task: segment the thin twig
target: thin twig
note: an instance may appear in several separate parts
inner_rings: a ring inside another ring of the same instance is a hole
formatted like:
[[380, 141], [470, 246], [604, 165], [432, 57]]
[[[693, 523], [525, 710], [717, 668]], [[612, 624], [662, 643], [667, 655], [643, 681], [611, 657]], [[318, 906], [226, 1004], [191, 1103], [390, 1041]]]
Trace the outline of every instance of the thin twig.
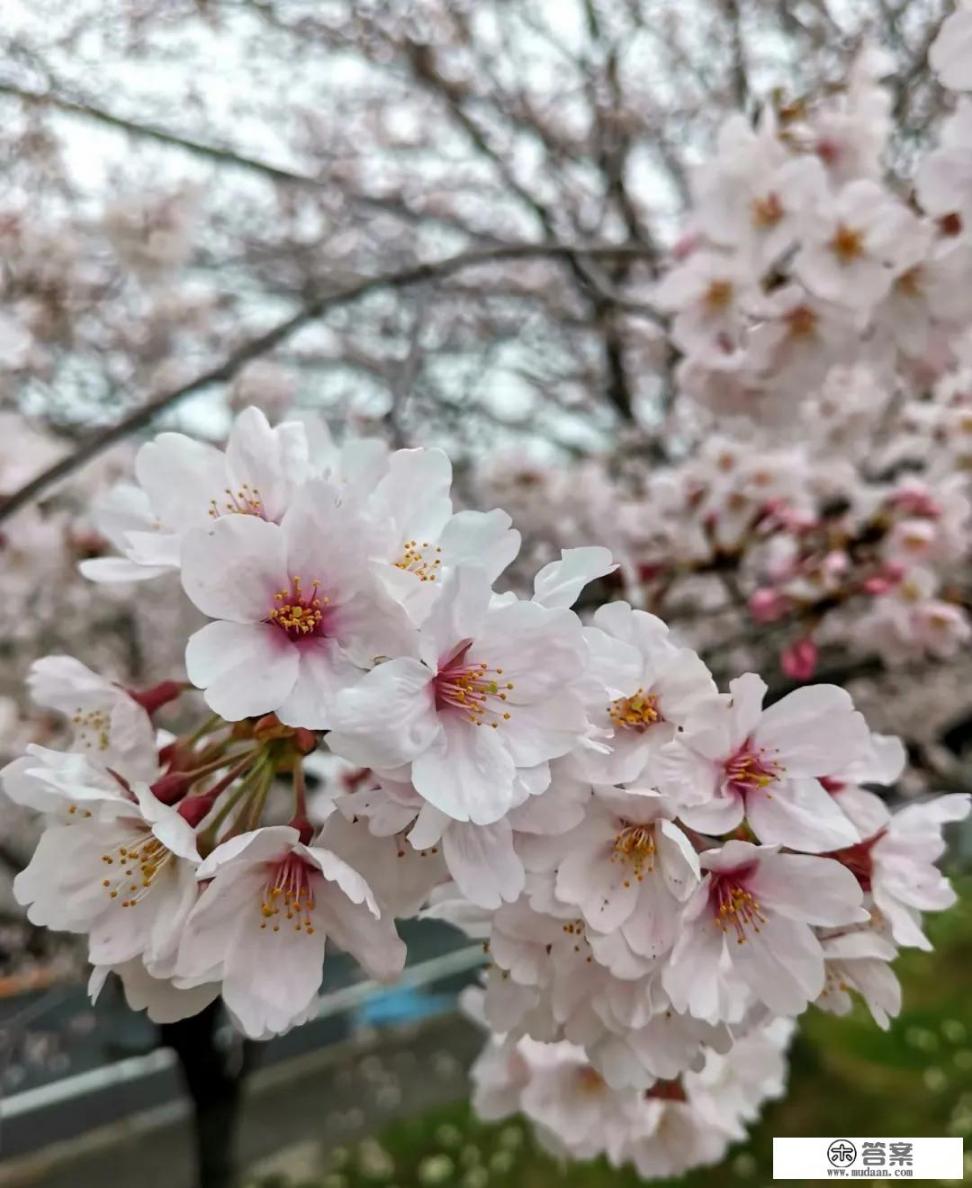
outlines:
[[382, 288], [404, 288], [423, 282], [443, 280], [462, 270], [512, 259], [548, 258], [571, 263], [579, 257], [593, 258], [650, 255], [651, 249], [641, 244], [597, 245], [584, 246], [553, 243], [509, 245], [466, 251], [439, 261], [416, 264], [397, 272], [367, 278], [343, 289], [326, 293], [311, 299], [295, 313], [266, 332], [244, 343], [217, 365], [203, 372], [190, 381], [153, 399], [111, 427], [96, 433], [79, 445], [77, 449], [40, 473], [0, 503], [0, 521], [5, 519], [112, 445], [149, 424], [161, 413], [188, 397], [214, 384], [230, 382], [246, 363], [271, 351], [307, 324], [334, 308], [355, 302]]

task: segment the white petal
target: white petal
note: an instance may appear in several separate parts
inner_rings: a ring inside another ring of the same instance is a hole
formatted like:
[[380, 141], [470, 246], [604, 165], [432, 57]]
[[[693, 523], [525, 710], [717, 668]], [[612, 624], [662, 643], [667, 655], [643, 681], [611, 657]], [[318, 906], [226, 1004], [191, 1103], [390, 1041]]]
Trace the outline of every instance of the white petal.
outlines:
[[602, 933], [611, 933], [629, 918], [637, 905], [640, 886], [630, 867], [624, 863], [615, 861], [610, 839], [602, 844], [600, 837], [596, 834], [568, 852], [557, 871], [555, 890], [558, 899], [576, 906], [590, 925]]
[[134, 1011], [145, 1010], [149, 1018], [157, 1024], [172, 1023], [199, 1013], [219, 996], [220, 988], [219, 983], [209, 983], [190, 989], [178, 989], [170, 980], [157, 978], [149, 974], [140, 961], [131, 961], [115, 970], [121, 980], [127, 1005]]
[[608, 549], [601, 547], [582, 547], [561, 551], [561, 560], [549, 563], [540, 570], [535, 577], [533, 600], [547, 607], [571, 607], [577, 599], [585, 586], [590, 582], [614, 572], [618, 567]]
[[400, 538], [394, 542], [397, 548], [407, 539], [416, 539], [419, 543], [436, 542], [452, 511], [450, 492], [453, 470], [447, 455], [438, 448], [399, 449], [390, 456], [387, 471], [367, 503], [367, 514], [381, 524], [393, 524]]
[[296, 644], [294, 650], [298, 658], [297, 677], [290, 692], [279, 705], [276, 712], [281, 722], [287, 725], [317, 730], [329, 728], [332, 722], [332, 710], [340, 694], [350, 688], [360, 676], [360, 670], [347, 659], [336, 640], [321, 638], [310, 638]]
[[440, 541], [446, 565], [452, 566], [476, 564], [483, 568], [489, 580], [494, 582], [518, 554], [520, 544], [520, 533], [511, 527], [512, 520], [505, 512], [498, 510], [483, 513], [465, 509], [454, 515], [444, 529]]
[[764, 711], [754, 735], [755, 746], [769, 750], [791, 775], [822, 775], [839, 770], [860, 756], [870, 753], [870, 733], [862, 716], [854, 710], [852, 700], [845, 690], [832, 684], [800, 687]]
[[299, 839], [298, 831], [288, 826], [268, 826], [244, 833], [223, 842], [210, 853], [197, 869], [197, 877], [202, 881], [214, 878], [219, 871], [230, 864], [240, 867], [262, 864], [280, 857], [293, 848]]
[[822, 853], [855, 844], [860, 838], [859, 832], [840, 808], [837, 801], [813, 778], [795, 778], [775, 781], [766, 789], [757, 789], [746, 796], [746, 815], [755, 834], [764, 844], [777, 844], [810, 853]]
[[217, 621], [207, 625], [190, 637], [186, 652], [186, 667], [189, 678], [196, 686], [204, 689], [209, 707], [229, 722], [274, 711], [282, 705], [293, 690], [299, 671], [298, 650], [276, 626], [260, 623], [248, 624]]
[[429, 850], [438, 844], [452, 819], [431, 804], [425, 803], [421, 809], [408, 836], [409, 843], [417, 851]]
[[825, 977], [823, 955], [819, 943], [808, 926], [793, 920], [770, 916], [757, 933], [749, 931], [743, 944], [730, 943], [732, 962], [757, 998], [779, 1014], [794, 1015], [802, 1011], [809, 1001], [816, 999], [823, 989]]
[[259, 901], [255, 900], [250, 909], [242, 911], [235, 928], [230, 929], [231, 941], [224, 956], [222, 994], [227, 1007], [239, 1022], [247, 1035], [258, 1039], [268, 1034], [282, 1034], [295, 1025], [313, 1003], [322, 982], [326, 935], [323, 928], [318, 928], [310, 935], [302, 928], [298, 933], [285, 920], [276, 932], [271, 925], [261, 929], [259, 919]]
[[789, 918], [817, 925], [832, 926], [866, 921], [867, 911], [862, 908], [862, 891], [854, 875], [845, 867], [833, 859], [792, 854], [761, 854], [761, 859], [748, 884], [752, 892], [761, 903], [765, 902], [773, 911]]
[[135, 472], [139, 483], [148, 495], [154, 512], [166, 528], [183, 531], [206, 523], [211, 507], [211, 499], [225, 499], [226, 473], [223, 454], [212, 446], [181, 434], [166, 432], [140, 448], [136, 457]]
[[376, 918], [381, 914], [372, 891], [363, 876], [336, 854], [319, 846], [308, 846], [298, 845], [295, 850], [317, 866], [327, 881], [336, 885], [342, 895], [353, 903], [362, 905]]
[[472, 565], [456, 568], [444, 581], [440, 595], [424, 622], [422, 630], [422, 657], [432, 668], [437, 670], [439, 660], [449, 653], [460, 641], [475, 639], [480, 633], [492, 595], [489, 579], [482, 568]]
[[730, 682], [731, 710], [731, 745], [734, 750], [742, 745], [754, 732], [761, 721], [762, 705], [767, 689], [766, 683], [756, 674], [746, 673]]
[[121, 557], [105, 557], [82, 560], [78, 566], [79, 572], [88, 580], [98, 583], [106, 583], [144, 581], [160, 576], [168, 571], [168, 567], [158, 566], [145, 566]]
[[741, 798], [732, 794], [718, 796], [700, 804], [686, 806], [679, 809], [679, 819], [692, 830], [715, 836], [730, 832], [742, 822], [745, 814], [745, 807]]
[[186, 535], [182, 548], [182, 582], [187, 595], [203, 613], [210, 617], [238, 622], [259, 622], [266, 619], [275, 605], [275, 594], [290, 587], [283, 532], [279, 527], [252, 516], [234, 515], [217, 520], [210, 529], [196, 529]]
[[486, 726], [477, 726], [451, 714], [441, 714], [442, 729], [432, 745], [412, 762], [412, 777], [415, 787], [424, 798], [454, 819], [489, 825], [504, 815], [515, 802], [514, 776], [516, 767], [499, 736], [502, 732]]
[[394, 981], [404, 968], [406, 956], [405, 946], [398, 937], [391, 918], [375, 918], [363, 904], [356, 904], [345, 898], [331, 895], [326, 897], [321, 910], [322, 922], [335, 943], [353, 956], [371, 977], [384, 982]]
[[333, 731], [328, 740], [329, 747], [337, 754], [364, 766], [391, 768], [409, 762], [429, 746], [440, 730], [434, 704], [433, 674], [420, 661], [404, 658], [389, 661], [376, 667], [335, 700], [331, 717]]
[[443, 837], [443, 855], [450, 874], [464, 894], [474, 903], [485, 908], [498, 908], [502, 902], [513, 902], [518, 898], [525, 885], [524, 868], [513, 847], [513, 832], [508, 820], [502, 819], [491, 825], [481, 826], [451, 822]]

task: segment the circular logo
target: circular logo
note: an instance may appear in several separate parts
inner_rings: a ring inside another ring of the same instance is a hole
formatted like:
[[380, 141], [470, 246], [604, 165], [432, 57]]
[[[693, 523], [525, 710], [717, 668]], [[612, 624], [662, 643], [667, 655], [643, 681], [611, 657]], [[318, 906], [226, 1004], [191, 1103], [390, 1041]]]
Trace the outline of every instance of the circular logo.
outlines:
[[855, 1146], [850, 1140], [838, 1139], [831, 1142], [827, 1150], [827, 1156], [830, 1163], [838, 1167], [847, 1167], [854, 1163], [858, 1154]]

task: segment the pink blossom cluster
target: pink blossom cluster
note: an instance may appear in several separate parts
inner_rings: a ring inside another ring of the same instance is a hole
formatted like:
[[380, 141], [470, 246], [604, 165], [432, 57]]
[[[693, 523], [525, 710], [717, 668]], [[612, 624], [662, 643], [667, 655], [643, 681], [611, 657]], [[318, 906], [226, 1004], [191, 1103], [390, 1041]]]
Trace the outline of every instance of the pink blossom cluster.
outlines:
[[[556, 470], [522, 457], [480, 467], [476, 488], [507, 498], [534, 553], [594, 541], [608, 545], [622, 566], [616, 579], [632, 602], [678, 623], [701, 648], [711, 645], [704, 611], [721, 610], [717, 647], [736, 637], [760, 658], [774, 652], [785, 674], [796, 680], [812, 679], [825, 649], [847, 650], [891, 664], [955, 657], [972, 640], [972, 592], [968, 580], [972, 517], [968, 481], [972, 447], [972, 185], [968, 163], [972, 134], [972, 98], [959, 95], [930, 148], [915, 165], [912, 181], [888, 181], [884, 172], [893, 120], [886, 55], [871, 48], [860, 51], [842, 87], [817, 99], [767, 103], [755, 124], [739, 113], [725, 121], [713, 156], [692, 170], [691, 209], [666, 271], [644, 296], [670, 320], [658, 346], [677, 360], [660, 430], [649, 428], [659, 410], [646, 404], [645, 429], [611, 453]], [[968, 6], [959, 6], [935, 39], [929, 59], [946, 88], [969, 91]]]
[[[787, 619], [797, 627], [781, 654], [783, 668], [797, 680], [812, 677], [819, 644], [840, 643], [899, 659], [951, 655], [972, 637], [962, 566], [967, 563], [970, 517], [967, 477], [969, 436], [968, 365], [972, 251], [968, 159], [970, 105], [964, 96], [945, 121], [937, 142], [918, 164], [910, 193], [883, 180], [885, 142], [892, 127], [891, 99], [881, 80], [891, 67], [882, 52], [861, 51], [839, 96], [764, 109], [756, 128], [734, 115], [723, 127], [715, 156], [693, 174], [691, 228], [654, 299], [673, 315], [671, 338], [681, 354], [679, 390], [700, 417], [738, 418], [784, 441], [753, 459], [750, 427], [731, 446], [712, 444], [707, 474], [685, 474], [648, 499], [674, 495], [675, 508], [695, 531], [700, 562], [747, 569], [743, 590], [757, 624]], [[962, 6], [944, 23], [929, 56], [946, 88], [969, 90], [968, 8]]]
[[603, 1154], [615, 1168], [630, 1162], [644, 1179], [679, 1175], [687, 1169], [721, 1162], [730, 1144], [745, 1137], [745, 1124], [756, 1119], [764, 1102], [783, 1096], [786, 1078], [786, 1050], [793, 1024], [779, 1018], [754, 1030], [734, 1046], [731, 1057], [707, 1049], [703, 1065], [674, 1081], [658, 1081], [645, 1092], [610, 1088], [588, 1061], [584, 1049], [565, 1041], [544, 1044], [526, 1037], [516, 1040], [492, 1039], [472, 1069], [474, 1107], [483, 1119], [498, 1120], [518, 1112], [530, 1120], [540, 1143], [557, 1158], [582, 1159]]
[[[551, 1146], [581, 1158], [603, 1153], [650, 1176], [717, 1159], [765, 1099], [781, 1092], [783, 1051], [792, 1021], [811, 1005], [843, 1013], [857, 992], [883, 1027], [899, 1009], [900, 989], [891, 967], [900, 947], [928, 948], [922, 916], [949, 907], [955, 894], [939, 868], [945, 824], [969, 814], [969, 796], [948, 794], [892, 812], [870, 786], [893, 786], [906, 758], [899, 740], [873, 733], [841, 687], [804, 686], [767, 706], [765, 682], [748, 672], [720, 692], [705, 663], [658, 618], [617, 599], [582, 617], [573, 608], [592, 581], [610, 582], [618, 566], [606, 547], [572, 548], [536, 572], [530, 598], [496, 589], [521, 544], [506, 512], [455, 510], [450, 461], [440, 449], [389, 449], [371, 440], [334, 444], [313, 421], [270, 422], [252, 407], [238, 415], [224, 450], [176, 433], [162, 433], [137, 452], [134, 482], [113, 489], [95, 515], [118, 554], [82, 562], [83, 573], [102, 584], [176, 577], [205, 622], [186, 642], [187, 682], [169, 679], [142, 693], [122, 688], [66, 655], [36, 661], [28, 681], [36, 704], [66, 714], [75, 734], [67, 751], [32, 745], [2, 773], [8, 797], [43, 814], [43, 834], [13, 890], [35, 924], [86, 936], [94, 995], [115, 971], [131, 1004], [158, 1020], [180, 1019], [220, 996], [239, 1028], [254, 1039], [279, 1035], [315, 1014], [329, 939], [378, 980], [394, 979], [407, 959], [394, 920], [419, 914], [449, 920], [482, 941], [489, 955], [480, 1011], [493, 1037], [473, 1076], [484, 1113], [523, 1109]], [[345, 781], [309, 805], [306, 775], [326, 751], [345, 767]], [[178, 734], [160, 730], [154, 719], [170, 705], [182, 713]], [[192, 685], [207, 704], [203, 713], [181, 708]], [[918, 494], [899, 515], [920, 518]]]

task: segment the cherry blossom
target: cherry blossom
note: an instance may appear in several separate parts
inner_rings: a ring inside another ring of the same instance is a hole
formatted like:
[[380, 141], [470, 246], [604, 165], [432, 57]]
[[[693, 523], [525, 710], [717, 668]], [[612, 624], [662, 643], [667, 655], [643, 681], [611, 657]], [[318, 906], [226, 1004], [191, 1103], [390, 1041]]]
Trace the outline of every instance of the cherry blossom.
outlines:
[[679, 813], [684, 823], [704, 833], [723, 834], [732, 831], [745, 819], [761, 842], [819, 853], [858, 840], [857, 830], [822, 786], [819, 778], [869, 753], [869, 732], [846, 691], [834, 686], [814, 686], [796, 690], [765, 710], [761, 708], [767, 685], [757, 676], [750, 673], [731, 682], [729, 702], [709, 702], [697, 709], [676, 740], [667, 745], [659, 766], [659, 786], [684, 804]]
[[898, 954], [894, 943], [874, 927], [856, 926], [824, 932], [820, 937], [826, 961], [826, 980], [824, 990], [815, 1004], [823, 1009], [844, 1016], [852, 1010], [853, 1002], [850, 991], [854, 991], [861, 996], [878, 1026], [886, 1030], [890, 1025], [890, 1020], [900, 1012], [902, 997], [900, 984], [889, 964]]
[[591, 693], [585, 697], [588, 715], [595, 728], [591, 746], [580, 755], [581, 768], [597, 783], [624, 784], [637, 781], [657, 756], [661, 747], [673, 740], [677, 728], [685, 723], [696, 703], [716, 697], [716, 688], [708, 669], [695, 653], [672, 642], [667, 627], [659, 619], [619, 601], [598, 608], [584, 634], [590, 654]]
[[287, 1031], [312, 1008], [322, 981], [326, 939], [330, 936], [364, 965], [371, 976], [392, 979], [404, 965], [404, 947], [397, 938], [392, 922], [384, 920], [365, 880], [329, 850], [301, 843], [298, 831], [287, 826], [266, 827], [224, 842], [198, 866], [198, 879], [208, 882], [183, 927], [175, 970], [178, 979], [220, 980], [223, 1000], [244, 1031], [255, 1038]]
[[125, 811], [115, 809], [110, 819], [95, 815], [65, 824], [51, 823], [43, 833], [29, 865], [16, 877], [13, 890], [19, 902], [28, 906], [28, 919], [52, 928], [87, 933], [90, 957], [95, 965], [117, 965], [142, 956], [148, 968], [169, 969], [197, 895], [196, 871], [199, 861], [194, 831], [176, 809], [160, 803], [147, 787], [140, 786]]
[[229, 721], [273, 711], [287, 724], [320, 729], [331, 725], [336, 694], [356, 681], [360, 670], [380, 656], [409, 649], [412, 634], [403, 608], [379, 587], [368, 566], [368, 527], [354, 506], [342, 500], [339, 491], [325, 480], [310, 480], [301, 489], [279, 525], [254, 515], [221, 516], [207, 529], [195, 529], [184, 539], [181, 574], [186, 592], [198, 608], [215, 620], [191, 637], [187, 646], [186, 667], [191, 681], [205, 690], [208, 704]]
[[860, 891], [849, 872], [832, 859], [781, 853], [772, 847], [731, 840], [718, 850], [703, 852], [699, 865], [708, 873], [685, 907], [680, 934], [662, 981], [676, 1008], [711, 1021], [723, 1016], [726, 1002], [743, 987], [778, 1014], [796, 1014], [823, 991], [825, 978], [823, 950], [810, 925], [833, 926], [867, 920]]
[[972, 90], [972, 9], [964, 1], [946, 18], [929, 52], [929, 63], [938, 75], [943, 85], [954, 90]]
[[391, 769], [409, 766], [411, 782], [421, 797], [453, 819], [489, 826], [514, 806], [517, 772], [566, 754], [586, 730], [586, 715], [575, 687], [585, 668], [581, 625], [571, 611], [519, 600], [492, 603], [487, 573], [477, 567], [462, 567], [453, 574], [419, 632], [419, 659], [397, 658], [377, 666], [342, 695], [334, 711], [330, 748], [351, 761]]
[[292, 493], [308, 470], [308, 446], [302, 425], [286, 422], [273, 429], [258, 408], [245, 409], [237, 418], [224, 451], [179, 433], [163, 433], [140, 449], [135, 464], [138, 486], [121, 485], [95, 515], [99, 527], [125, 558], [102, 558], [81, 562], [81, 573], [95, 581], [143, 580], [181, 566], [180, 547], [186, 533], [227, 517], [243, 516], [278, 524], [282, 518]]
[[686, 836], [672, 820], [676, 810], [663, 798], [650, 793], [596, 789], [585, 820], [560, 840], [563, 856], [556, 869], [555, 894], [561, 902], [575, 906], [593, 930], [607, 934], [620, 934], [635, 953], [649, 962], [668, 953], [676, 939], [681, 905], [693, 892], [700, 878], [698, 859]]
[[815, 215], [809, 218], [806, 237], [795, 262], [796, 273], [806, 286], [820, 298], [855, 308], [871, 308], [889, 292], [894, 276], [892, 269], [915, 236], [921, 233], [918, 220], [892, 198], [876, 183], [863, 179], [849, 183], [834, 200], [821, 203]]
[[855, 874], [864, 890], [870, 894], [876, 908], [887, 922], [895, 944], [928, 950], [931, 946], [921, 927], [921, 912], [944, 910], [955, 902], [956, 896], [949, 880], [935, 866], [945, 849], [942, 826], [951, 822], [964, 820], [970, 813], [970, 796], [956, 793], [905, 807], [894, 813], [882, 828], [856, 845], [832, 855]]

